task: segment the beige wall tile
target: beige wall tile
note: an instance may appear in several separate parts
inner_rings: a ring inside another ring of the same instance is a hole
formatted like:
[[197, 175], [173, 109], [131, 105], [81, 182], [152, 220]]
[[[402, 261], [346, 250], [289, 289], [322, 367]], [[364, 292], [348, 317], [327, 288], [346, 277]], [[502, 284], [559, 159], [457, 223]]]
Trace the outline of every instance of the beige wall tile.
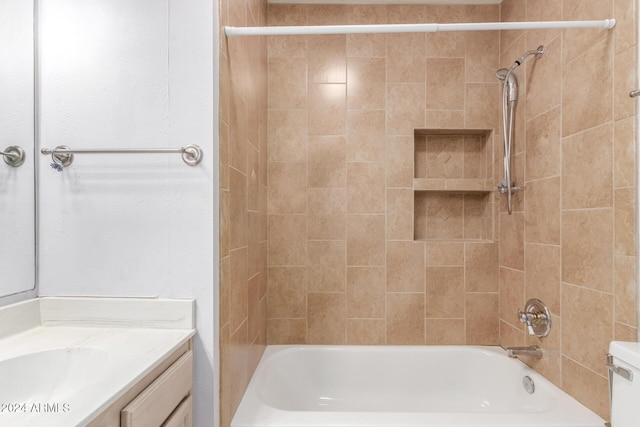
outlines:
[[636, 188], [621, 188], [614, 191], [615, 202], [614, 214], [615, 244], [615, 254], [620, 255], [636, 255], [635, 209], [636, 203]]
[[592, 209], [594, 210], [563, 211], [562, 238], [562, 281], [577, 284], [607, 292], [612, 292], [613, 262], [613, 209]]
[[560, 194], [561, 186], [559, 177], [552, 178], [529, 182], [526, 186], [525, 233], [525, 241], [528, 243], [536, 243], [556, 245], [560, 245]]
[[383, 213], [385, 204], [385, 170], [384, 163], [380, 162], [360, 162], [347, 164], [347, 213]]
[[391, 189], [387, 189], [386, 208], [386, 238], [392, 240], [413, 240], [414, 235], [413, 231], [414, 197], [414, 193], [412, 189]]
[[[266, 300], [264, 301], [265, 315], [265, 320], [262, 319], [261, 307], [260, 288], [259, 283], [260, 279], [259, 275], [255, 275], [249, 279], [248, 284], [248, 336], [249, 342], [253, 342], [257, 340], [263, 326], [266, 325]], [[255, 370], [254, 366], [251, 370]]]
[[465, 314], [465, 309], [464, 305], [465, 295], [464, 268], [460, 267], [427, 267], [426, 272], [427, 277], [426, 296], [426, 318], [463, 318]]
[[425, 288], [425, 265], [424, 242], [400, 241], [387, 241], [386, 248], [386, 288], [387, 292], [424, 292]]
[[301, 215], [269, 215], [268, 220], [268, 265], [273, 266], [304, 266], [306, 262], [306, 217]]
[[614, 340], [619, 341], [636, 342], [638, 335], [638, 328], [629, 326], [622, 323], [616, 322], [614, 325]]
[[561, 152], [562, 148], [561, 139], [561, 112], [560, 108], [556, 108], [534, 118], [527, 122], [526, 143], [526, 181], [560, 175], [561, 171]]
[[609, 123], [580, 134], [564, 139], [562, 145], [562, 208], [567, 209], [605, 207], [613, 206], [613, 126]]
[[414, 129], [424, 127], [425, 121], [425, 94], [426, 88], [425, 84], [393, 84], [387, 83], [386, 122], [387, 135], [409, 135], [413, 136]]
[[477, 179], [486, 177], [487, 153], [485, 138], [470, 136], [464, 136], [464, 171], [463, 176], [467, 179]]
[[310, 240], [307, 244], [307, 291], [311, 293], [320, 292], [344, 292], [346, 289], [346, 241], [320, 241]]
[[429, 193], [426, 198], [427, 238], [434, 239], [462, 239], [464, 234], [463, 195], [459, 194], [435, 193]]
[[342, 240], [346, 239], [346, 188], [307, 188], [306, 194], [307, 198], [308, 219], [307, 228], [307, 238], [319, 240]]
[[463, 35], [466, 45], [466, 82], [495, 82], [495, 73], [499, 66], [499, 60], [498, 56], [499, 32], [493, 31], [483, 31], [479, 32], [467, 32]]
[[220, 234], [219, 242], [220, 246], [220, 258], [225, 257], [229, 255], [230, 241], [229, 239], [231, 222], [230, 221], [230, 192], [227, 190], [220, 190], [219, 195], [220, 193], [219, 199], [220, 207], [219, 211], [220, 219], [219, 218], [220, 224], [219, 230]]
[[384, 267], [348, 267], [347, 272], [347, 316], [350, 318], [380, 318], [384, 317], [385, 309], [385, 271]]
[[615, 320], [626, 324], [630, 326], [637, 326], [637, 290], [638, 286], [637, 279], [637, 261], [635, 257], [631, 257], [616, 255], [614, 259], [614, 291], [615, 313]]
[[302, 318], [306, 317], [306, 276], [304, 267], [268, 267], [267, 287], [268, 291], [268, 307], [267, 312], [268, 318]]
[[466, 293], [465, 301], [466, 323], [466, 345], [494, 345], [498, 344], [499, 338], [499, 297], [498, 293]]
[[307, 297], [308, 339], [308, 344], [344, 344], [346, 341], [346, 293], [309, 293]]
[[[612, 106], [613, 96], [613, 50], [612, 43], [604, 40], [570, 63], [563, 67], [562, 108], [562, 135], [567, 136], [591, 128], [612, 120], [613, 116]], [[589, 82], [589, 91], [584, 90], [585, 82]], [[569, 42], [566, 36], [570, 32], [565, 30], [565, 43]], [[588, 63], [592, 65], [588, 67], [581, 67], [580, 65]], [[599, 95], [595, 98], [590, 95], [594, 93]]]
[[498, 259], [498, 245], [494, 243], [465, 243], [465, 280], [467, 292], [496, 292], [498, 289], [499, 276]]
[[[526, 16], [526, 0], [503, 0], [500, 9], [500, 19], [504, 22], [511, 22], [524, 21]], [[519, 37], [523, 36], [523, 30], [513, 30], [511, 31], [502, 31], [500, 34], [500, 40], [501, 46], [509, 46]]]
[[426, 136], [426, 172], [425, 177], [430, 178], [459, 179], [464, 177], [464, 138], [461, 136]]
[[492, 235], [489, 231], [492, 220], [491, 213], [490, 196], [486, 194], [476, 194], [470, 193], [464, 195], [463, 222], [464, 220], [463, 231], [464, 239], [471, 240], [482, 240], [491, 239]]
[[[386, 34], [349, 34], [347, 37], [347, 54], [349, 58], [355, 57], [374, 58], [385, 58], [386, 54]], [[384, 21], [379, 23], [386, 23], [386, 11], [385, 13]]]
[[464, 319], [426, 319], [426, 345], [465, 345], [465, 328]]
[[302, 162], [306, 161], [307, 127], [307, 114], [306, 110], [299, 109], [297, 110], [268, 110], [268, 162]]
[[422, 4], [389, 4], [387, 8], [387, 15], [388, 23], [392, 24], [413, 23], [421, 23], [426, 22], [428, 15], [427, 6]]
[[307, 319], [268, 319], [267, 326], [267, 342], [270, 344], [305, 344], [307, 341]]
[[346, 326], [347, 341], [345, 342], [349, 345], [381, 345], [385, 344], [385, 319], [347, 319]]
[[457, 242], [445, 242], [447, 241], [439, 242], [432, 241], [430, 242], [426, 242], [426, 266], [464, 266], [465, 260], [465, 244]]
[[346, 142], [344, 136], [310, 136], [308, 143], [307, 181], [308, 187], [346, 187], [347, 168], [346, 159]]
[[[564, 59], [565, 63], [571, 61], [590, 49], [596, 44], [602, 40], [612, 44], [614, 36], [611, 32], [606, 30], [594, 31], [586, 29], [578, 30], [563, 30], [564, 46]], [[606, 19], [613, 16], [613, 0], [564, 0], [562, 13], [565, 20], [589, 20]]]
[[229, 321], [230, 331], [236, 331], [242, 323], [246, 321], [248, 312], [248, 285], [247, 262], [247, 248], [230, 251], [229, 284], [229, 301], [231, 309], [229, 312]]
[[394, 293], [386, 292], [386, 344], [404, 344], [419, 345], [425, 343], [425, 323], [424, 318], [425, 308], [425, 293]]
[[414, 143], [413, 136], [387, 136], [386, 143], [386, 187], [398, 187], [413, 188], [414, 166], [414, 152], [413, 154]]
[[[527, 19], [534, 21], [555, 21], [562, 20], [562, 3], [555, 0], [527, 0]], [[536, 30], [526, 31], [527, 49], [534, 49], [541, 44], [547, 45], [554, 39], [562, 34], [562, 30], [556, 29], [548, 30]]]
[[632, 46], [637, 44], [637, 15], [635, 12], [633, 0], [614, 0], [614, 16], [616, 20], [616, 31], [614, 32], [616, 52], [620, 52]]
[[432, 33], [426, 33], [426, 58], [444, 58], [448, 57], [463, 58], [465, 57], [466, 45], [467, 41], [464, 33], [456, 32], [436, 32]]
[[636, 122], [635, 116], [615, 122], [614, 133], [614, 161], [615, 165], [614, 172], [614, 188], [620, 187], [635, 186], [635, 170], [636, 144], [635, 140]]
[[230, 209], [230, 217], [234, 220], [229, 222], [229, 248], [233, 250], [247, 245], [247, 229], [248, 225], [247, 218], [247, 190], [246, 177], [234, 169], [230, 169], [230, 191], [229, 195]]
[[427, 110], [426, 112], [426, 128], [464, 128], [465, 114], [464, 110], [449, 111]]
[[386, 63], [385, 58], [352, 58], [348, 59], [347, 74], [349, 84], [347, 86], [347, 105], [350, 110], [362, 109], [375, 110], [384, 110], [385, 106]]
[[[544, 54], [539, 57], [535, 57], [529, 60], [526, 64], [527, 73], [526, 88], [526, 115], [527, 119], [536, 117], [543, 113], [547, 112], [553, 108], [561, 105], [561, 87], [562, 81], [558, 77], [557, 73], [561, 66], [562, 60], [561, 37], [557, 37], [552, 41], [544, 46]], [[538, 47], [530, 47], [532, 50]]]
[[394, 34], [387, 34], [387, 83], [425, 83], [425, 37], [424, 33], [398, 33]]
[[307, 168], [306, 163], [280, 163], [270, 162], [268, 168], [269, 172], [268, 201], [268, 214], [299, 214], [306, 213], [306, 199], [305, 195], [307, 172]]
[[307, 108], [307, 66], [305, 58], [270, 58], [269, 63], [268, 94], [269, 92], [268, 105], [268, 109], [296, 109]]
[[519, 270], [524, 270], [524, 214], [520, 213], [513, 213], [512, 215], [504, 214], [499, 215], [500, 238], [499, 243], [500, 265]]
[[385, 241], [384, 237], [385, 221], [384, 215], [347, 215], [347, 265], [352, 266], [385, 266]]
[[498, 83], [466, 83], [466, 90], [465, 117], [465, 128], [489, 129], [494, 128], [498, 117], [498, 106], [501, 105], [500, 100], [500, 89]]
[[427, 67], [427, 87], [426, 108], [433, 110], [460, 110], [464, 108], [465, 82], [465, 62], [464, 58], [429, 58], [426, 63]]
[[560, 292], [560, 270], [561, 266], [560, 247], [556, 246], [532, 244], [527, 243], [525, 249], [526, 256], [525, 261], [525, 267], [526, 299], [535, 298], [539, 299], [544, 302], [552, 314], [561, 315]]
[[384, 110], [351, 110], [347, 112], [347, 142], [346, 153], [347, 161], [385, 161], [385, 114]]
[[307, 37], [308, 49], [312, 54], [308, 56], [307, 67], [307, 76], [309, 83], [346, 83], [347, 74], [346, 53], [346, 35], [315, 35]]
[[636, 104], [633, 99], [628, 96], [630, 87], [637, 87], [637, 79], [635, 69], [635, 65], [637, 62], [637, 48], [633, 46], [625, 50], [615, 54], [614, 61], [614, 114], [615, 120], [620, 120], [631, 116], [635, 116], [636, 110]]
[[[568, 284], [563, 284], [562, 291], [562, 346], [563, 354], [601, 375], [606, 375], [606, 370], [602, 361], [603, 355], [607, 353], [609, 343], [612, 339], [613, 323], [613, 299], [611, 295]], [[591, 322], [588, 328], [584, 327], [584, 314], [588, 312], [590, 317], [599, 321]], [[577, 335], [575, 331], [581, 331]]]
[[523, 310], [525, 306], [525, 291], [524, 274], [522, 271], [505, 268], [500, 268], [499, 277], [500, 309], [500, 318], [518, 330], [522, 331], [526, 329], [519, 321], [517, 314], [518, 310]]
[[309, 119], [308, 124], [309, 135], [344, 135], [346, 128], [346, 84], [313, 83], [308, 86]]
[[599, 375], [579, 364], [567, 357], [562, 357], [562, 384], [564, 389], [577, 400], [592, 410], [601, 417], [605, 419], [609, 419], [609, 405], [606, 397], [608, 394], [608, 382], [606, 377]]
[[349, 23], [348, 19], [351, 15], [349, 5], [331, 5], [313, 4], [308, 6], [307, 19], [308, 25], [344, 25]]

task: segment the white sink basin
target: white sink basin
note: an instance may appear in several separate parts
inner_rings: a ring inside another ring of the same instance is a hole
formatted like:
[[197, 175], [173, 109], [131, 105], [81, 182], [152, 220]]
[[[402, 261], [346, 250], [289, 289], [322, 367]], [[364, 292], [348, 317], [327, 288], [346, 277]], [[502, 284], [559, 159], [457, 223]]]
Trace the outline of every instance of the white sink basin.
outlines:
[[31, 403], [62, 399], [71, 395], [80, 393], [97, 380], [104, 371], [109, 359], [108, 354], [104, 350], [82, 347], [69, 347], [49, 350], [26, 354], [0, 361], [0, 378], [2, 378], [2, 387], [0, 387], [0, 402]]

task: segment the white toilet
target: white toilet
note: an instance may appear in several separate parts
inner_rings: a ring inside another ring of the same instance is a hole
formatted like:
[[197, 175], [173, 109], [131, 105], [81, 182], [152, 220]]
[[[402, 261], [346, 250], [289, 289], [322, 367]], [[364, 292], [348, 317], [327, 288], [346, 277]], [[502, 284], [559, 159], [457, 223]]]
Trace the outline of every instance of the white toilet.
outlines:
[[611, 341], [609, 351], [611, 357], [607, 366], [611, 374], [609, 374], [612, 394], [611, 427], [636, 427], [640, 426], [640, 343], [634, 342], [627, 342]]

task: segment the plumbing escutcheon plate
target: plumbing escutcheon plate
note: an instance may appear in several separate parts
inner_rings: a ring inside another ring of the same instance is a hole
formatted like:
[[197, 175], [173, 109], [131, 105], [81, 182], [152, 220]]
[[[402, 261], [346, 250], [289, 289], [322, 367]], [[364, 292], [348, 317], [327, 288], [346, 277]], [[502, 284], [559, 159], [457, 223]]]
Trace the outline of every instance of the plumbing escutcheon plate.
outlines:
[[525, 312], [535, 314], [542, 314], [541, 318], [534, 319], [531, 323], [535, 336], [540, 338], [545, 337], [550, 333], [551, 327], [551, 313], [545, 304], [539, 299], [531, 298], [526, 303]]

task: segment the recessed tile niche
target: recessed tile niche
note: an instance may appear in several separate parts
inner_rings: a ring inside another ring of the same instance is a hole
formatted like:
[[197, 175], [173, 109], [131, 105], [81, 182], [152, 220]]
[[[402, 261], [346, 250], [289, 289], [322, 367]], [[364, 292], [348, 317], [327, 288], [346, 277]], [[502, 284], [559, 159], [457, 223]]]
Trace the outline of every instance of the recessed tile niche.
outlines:
[[493, 240], [493, 182], [492, 178], [493, 156], [493, 132], [489, 130], [461, 129], [421, 129], [415, 131], [414, 158], [414, 240], [450, 240], [483, 241]]

